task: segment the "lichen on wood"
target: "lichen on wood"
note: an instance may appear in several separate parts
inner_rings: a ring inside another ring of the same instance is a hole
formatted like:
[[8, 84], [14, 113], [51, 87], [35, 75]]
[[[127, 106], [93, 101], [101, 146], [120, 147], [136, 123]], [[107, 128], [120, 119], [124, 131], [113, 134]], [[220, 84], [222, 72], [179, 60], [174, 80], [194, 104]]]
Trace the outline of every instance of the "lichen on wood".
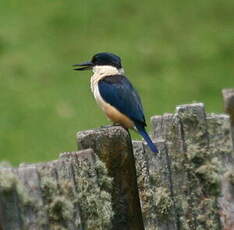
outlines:
[[230, 145], [230, 129], [228, 126], [228, 119], [222, 115], [206, 115], [203, 104], [200, 103], [196, 104], [178, 106], [175, 114], [166, 114], [162, 116], [156, 116], [152, 118], [153, 130], [154, 138], [164, 140], [168, 150], [171, 166], [172, 187], [176, 209], [176, 214], [179, 224], [179, 229], [220, 229], [219, 212], [218, 204], [217, 200], [220, 194], [222, 173], [225, 172], [223, 160], [228, 158], [229, 163], [232, 159], [232, 149]]
[[113, 230], [117, 229], [127, 230], [129, 229], [140, 230], [144, 229], [141, 212], [137, 186], [135, 164], [132, 147], [131, 139], [128, 132], [123, 128], [119, 126], [112, 126], [114, 127], [103, 128], [92, 130], [78, 132], [77, 136], [77, 140], [79, 148], [82, 149], [92, 148], [98, 156], [106, 165], [109, 176], [113, 178], [113, 187], [111, 192], [112, 198], [112, 204], [114, 215], [112, 220]]
[[60, 159], [46, 163], [32, 164], [21, 164], [19, 168], [5, 167], [0, 167], [0, 229], [7, 230], [21, 230], [25, 229], [29, 230], [58, 229], [80, 230], [87, 229], [111, 229], [111, 220], [113, 213], [111, 204], [112, 200], [111, 196], [109, 192], [112, 186], [112, 179], [107, 175], [107, 171], [104, 164], [95, 155], [92, 150], [86, 150], [79, 152], [65, 153], [61, 155]]

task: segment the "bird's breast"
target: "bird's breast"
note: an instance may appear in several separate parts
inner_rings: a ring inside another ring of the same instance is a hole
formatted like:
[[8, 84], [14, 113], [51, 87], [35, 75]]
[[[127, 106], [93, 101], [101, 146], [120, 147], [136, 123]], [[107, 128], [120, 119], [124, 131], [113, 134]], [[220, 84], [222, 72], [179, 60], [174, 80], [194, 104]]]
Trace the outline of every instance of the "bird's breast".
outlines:
[[99, 80], [95, 75], [91, 77], [91, 89], [93, 93], [95, 99], [97, 103], [105, 113], [108, 118], [115, 123], [116, 123], [120, 124], [126, 128], [133, 128], [134, 126], [134, 125], [133, 121], [124, 114], [119, 111], [113, 106], [105, 101], [102, 97], [99, 90], [98, 83]]

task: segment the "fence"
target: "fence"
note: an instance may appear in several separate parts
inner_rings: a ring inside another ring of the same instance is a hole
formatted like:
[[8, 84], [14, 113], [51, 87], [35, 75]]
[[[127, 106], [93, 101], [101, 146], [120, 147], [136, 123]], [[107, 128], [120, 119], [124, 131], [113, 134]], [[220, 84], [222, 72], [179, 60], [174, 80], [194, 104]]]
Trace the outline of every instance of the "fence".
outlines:
[[0, 230], [39, 230], [44, 229], [61, 230], [65, 229], [78, 230], [92, 229], [135, 230], [145, 230], [218, 229], [230, 230], [234, 228], [234, 191], [233, 146], [232, 137], [234, 122], [234, 89], [222, 90], [225, 102], [225, 111], [230, 114], [231, 124], [228, 115], [222, 114], [207, 114], [202, 103], [177, 106], [175, 114], [165, 114], [161, 116], [154, 116], [151, 120], [153, 128], [152, 136], [159, 148], [160, 153], [156, 155], [150, 151], [143, 141], [131, 141], [129, 133], [121, 127], [112, 127], [78, 132], [77, 137], [79, 151], [60, 154], [59, 159], [50, 162], [34, 164], [21, 164], [18, 168], [14, 168], [4, 163], [0, 165]]

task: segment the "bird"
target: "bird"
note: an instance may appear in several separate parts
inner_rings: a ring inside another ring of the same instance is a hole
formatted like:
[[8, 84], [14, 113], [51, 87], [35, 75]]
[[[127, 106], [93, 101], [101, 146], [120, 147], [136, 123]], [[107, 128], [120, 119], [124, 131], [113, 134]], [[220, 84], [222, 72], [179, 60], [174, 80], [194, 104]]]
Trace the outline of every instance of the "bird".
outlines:
[[146, 130], [146, 123], [142, 103], [138, 93], [131, 83], [125, 75], [124, 70], [121, 63], [121, 58], [113, 53], [105, 52], [101, 52], [94, 55], [91, 60], [80, 64], [76, 64], [72, 65], [75, 66], [74, 70], [81, 71], [88, 70], [92, 70], [93, 74], [90, 80], [91, 90], [97, 103], [101, 108], [109, 119], [115, 124], [121, 125], [126, 129], [133, 129], [137, 131], [143, 138], [153, 153], [158, 153], [158, 150], [156, 146], [152, 141]]

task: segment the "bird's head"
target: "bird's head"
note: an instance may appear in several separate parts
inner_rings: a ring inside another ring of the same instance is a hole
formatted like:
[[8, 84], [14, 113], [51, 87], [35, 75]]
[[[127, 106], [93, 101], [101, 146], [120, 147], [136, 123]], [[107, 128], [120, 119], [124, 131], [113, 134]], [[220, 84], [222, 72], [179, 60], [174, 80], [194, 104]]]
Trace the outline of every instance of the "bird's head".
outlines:
[[119, 71], [123, 70], [122, 69], [121, 60], [117, 55], [111, 53], [103, 52], [102, 53], [98, 53], [94, 55], [90, 61], [79, 64], [72, 65], [74, 66], [78, 66], [78, 68], [73, 69], [76, 70], [86, 70], [95, 69], [95, 67], [105, 68], [106, 67], [112, 67]]

